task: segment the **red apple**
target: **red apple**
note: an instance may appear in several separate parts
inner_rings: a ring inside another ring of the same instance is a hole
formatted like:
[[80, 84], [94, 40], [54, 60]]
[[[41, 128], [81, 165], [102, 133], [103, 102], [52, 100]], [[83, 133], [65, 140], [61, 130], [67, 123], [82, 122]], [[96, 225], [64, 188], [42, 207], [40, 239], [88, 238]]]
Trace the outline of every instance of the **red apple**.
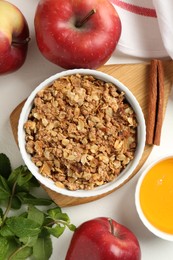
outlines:
[[83, 223], [76, 230], [73, 235], [65, 260], [141, 260], [141, 252], [139, 243], [136, 237], [129, 229], [113, 220], [105, 217], [96, 218]]
[[3, 74], [12, 72], [20, 68], [23, 64], [25, 60], [27, 53], [29, 37], [29, 31], [27, 22], [20, 10], [17, 7], [10, 3], [6, 1], [0, 0], [0, 75]]
[[121, 21], [115, 9], [108, 0], [55, 0], [41, 0], [38, 5], [35, 15], [35, 29], [37, 44], [42, 54], [50, 61], [66, 69], [79, 68], [96, 68], [104, 64], [109, 59], [115, 48], [119, 39], [121, 32]]

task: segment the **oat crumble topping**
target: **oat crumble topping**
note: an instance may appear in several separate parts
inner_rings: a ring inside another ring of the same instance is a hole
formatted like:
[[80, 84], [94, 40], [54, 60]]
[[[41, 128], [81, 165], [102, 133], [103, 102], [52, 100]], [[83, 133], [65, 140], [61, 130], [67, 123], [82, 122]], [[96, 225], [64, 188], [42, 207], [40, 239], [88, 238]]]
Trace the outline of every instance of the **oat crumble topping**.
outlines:
[[137, 122], [135, 114], [132, 108], [125, 98], [124, 93], [119, 91], [114, 84], [105, 82], [88, 75], [77, 74], [59, 78], [51, 85], [38, 92], [34, 100], [34, 104], [24, 127], [26, 135], [26, 150], [31, 155], [31, 159], [39, 169], [40, 174], [52, 179], [58, 187], [66, 188], [70, 190], [89, 190], [114, 180], [129, 163], [133, 159], [137, 143]]

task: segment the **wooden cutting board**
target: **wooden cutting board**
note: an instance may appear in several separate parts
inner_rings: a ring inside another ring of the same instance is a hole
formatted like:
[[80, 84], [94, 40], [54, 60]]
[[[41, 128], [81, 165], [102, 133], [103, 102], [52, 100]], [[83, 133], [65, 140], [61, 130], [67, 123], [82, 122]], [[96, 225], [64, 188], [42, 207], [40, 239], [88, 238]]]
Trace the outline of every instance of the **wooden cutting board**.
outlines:
[[[144, 64], [130, 64], [112, 65], [108, 65], [102, 66], [99, 70], [113, 76], [119, 80], [127, 86], [136, 97], [138, 101], [142, 108], [144, 114], [145, 120], [147, 117], [147, 111], [148, 89], [149, 74], [150, 64], [148, 63]], [[44, 186], [42, 186], [48, 194], [60, 207], [71, 206], [89, 202], [93, 201], [105, 196], [114, 191], [114, 190], [106, 194], [89, 198], [78, 198], [66, 196], [57, 193], [49, 189]], [[166, 110], [166, 106], [171, 88], [173, 72], [173, 62], [169, 61], [164, 61], [165, 81], [165, 96], [164, 100], [165, 102], [164, 107]], [[17, 129], [19, 116], [24, 103], [24, 101], [16, 107], [10, 116], [10, 121], [14, 137], [17, 144]], [[144, 151], [142, 158], [139, 164], [135, 170], [127, 180], [120, 186], [115, 189], [119, 188], [131, 179], [137, 173], [148, 157], [152, 150], [152, 146], [146, 145]]]

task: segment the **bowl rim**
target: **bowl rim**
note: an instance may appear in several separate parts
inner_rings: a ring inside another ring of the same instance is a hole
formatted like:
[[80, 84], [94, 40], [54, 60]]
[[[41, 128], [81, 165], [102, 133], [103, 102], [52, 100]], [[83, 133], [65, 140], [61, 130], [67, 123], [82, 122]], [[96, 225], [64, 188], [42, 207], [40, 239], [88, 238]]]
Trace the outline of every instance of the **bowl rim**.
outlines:
[[138, 179], [135, 191], [135, 204], [138, 215], [141, 220], [148, 230], [158, 237], [168, 241], [173, 241], [173, 234], [170, 234], [160, 230], [150, 223], [148, 219], [146, 217], [142, 210], [140, 202], [140, 195], [139, 197], [140, 189], [141, 185], [145, 177], [148, 173], [151, 168], [160, 162], [170, 158], [173, 158], [173, 154], [165, 154], [167, 155], [162, 155], [160, 156], [147, 166], [143, 171]]
[[[38, 181], [48, 188], [56, 192], [66, 196], [75, 197], [90, 197], [102, 195], [111, 191], [119, 187], [128, 179], [133, 176], [133, 172], [139, 163], [144, 151], [146, 135], [146, 129], [144, 116], [141, 108], [136, 98], [128, 88], [122, 83], [117, 79], [110, 75], [100, 71], [89, 69], [73, 69], [60, 72], [53, 75], [41, 82], [31, 93], [27, 99], [24, 105], [20, 114], [18, 125], [18, 143], [20, 152], [25, 163], [28, 168]], [[30, 161], [29, 156], [25, 149], [25, 145], [24, 136], [25, 135], [23, 127], [24, 123], [27, 119], [29, 113], [31, 109], [33, 101], [37, 92], [42, 89], [49, 85], [57, 79], [64, 76], [72, 75], [73, 74], [91, 75], [106, 82], [111, 82], [117, 86], [117, 88], [124, 92], [126, 98], [133, 108], [136, 114], [138, 123], [137, 138], [139, 142], [137, 146], [135, 160], [134, 158], [120, 175], [121, 178], [117, 178], [113, 181], [107, 184], [105, 184], [92, 190], [87, 190], [87, 192], [84, 190], [71, 191], [66, 189], [57, 187], [53, 181], [43, 176], [37, 171], [37, 167]]]

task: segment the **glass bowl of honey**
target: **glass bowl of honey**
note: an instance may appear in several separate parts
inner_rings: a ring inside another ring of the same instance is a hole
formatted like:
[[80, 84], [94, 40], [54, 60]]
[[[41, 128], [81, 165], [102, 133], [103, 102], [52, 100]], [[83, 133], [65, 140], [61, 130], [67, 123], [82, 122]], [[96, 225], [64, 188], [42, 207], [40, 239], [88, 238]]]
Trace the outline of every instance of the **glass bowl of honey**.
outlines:
[[169, 156], [165, 156], [155, 161], [145, 169], [139, 178], [136, 188], [135, 197], [135, 202], [137, 211], [140, 218], [143, 223], [152, 233], [161, 238], [169, 241], [173, 241], [173, 156]]

